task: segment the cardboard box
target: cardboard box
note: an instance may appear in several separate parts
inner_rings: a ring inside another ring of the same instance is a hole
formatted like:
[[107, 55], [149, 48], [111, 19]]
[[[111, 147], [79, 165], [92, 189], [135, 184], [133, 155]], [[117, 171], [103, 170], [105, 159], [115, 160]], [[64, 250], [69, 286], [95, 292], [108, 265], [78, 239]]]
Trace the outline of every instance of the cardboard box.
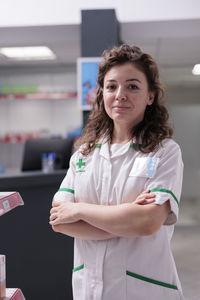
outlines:
[[0, 255], [0, 300], [3, 300], [6, 295], [6, 270], [5, 259], [5, 255]]
[[6, 291], [6, 298], [5, 296], [4, 300], [25, 300], [25, 298], [22, 292], [19, 288], [7, 288]]
[[20, 205], [24, 205], [24, 203], [19, 193], [17, 192], [0, 192], [0, 216], [6, 213], [11, 210]]

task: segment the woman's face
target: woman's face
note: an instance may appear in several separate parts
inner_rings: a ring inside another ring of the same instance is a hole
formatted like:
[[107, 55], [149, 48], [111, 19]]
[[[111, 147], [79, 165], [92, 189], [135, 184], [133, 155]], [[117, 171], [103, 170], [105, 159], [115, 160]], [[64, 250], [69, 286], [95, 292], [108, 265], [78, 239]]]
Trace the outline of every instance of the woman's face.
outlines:
[[106, 74], [104, 78], [103, 98], [105, 109], [108, 115], [113, 121], [115, 126], [122, 126], [129, 130], [135, 126], [143, 120], [145, 110], [147, 105], [152, 105], [154, 98], [154, 93], [149, 91], [147, 80], [145, 74], [135, 67], [135, 65], [131, 63], [126, 63], [121, 65], [117, 65], [111, 68]]

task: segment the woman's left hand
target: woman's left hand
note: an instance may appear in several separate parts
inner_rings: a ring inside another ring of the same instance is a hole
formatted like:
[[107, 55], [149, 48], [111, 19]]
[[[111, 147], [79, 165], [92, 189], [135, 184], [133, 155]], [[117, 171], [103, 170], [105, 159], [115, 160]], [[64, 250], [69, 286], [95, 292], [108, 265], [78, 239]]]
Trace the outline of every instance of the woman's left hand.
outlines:
[[155, 197], [157, 196], [153, 193], [150, 193], [150, 190], [146, 190], [144, 191], [138, 196], [134, 202], [134, 203], [142, 205], [151, 204], [155, 202]]
[[53, 202], [52, 206], [54, 207], [50, 210], [50, 222], [48, 222], [52, 225], [56, 225], [66, 223], [72, 223], [76, 222], [80, 220], [78, 216], [78, 204], [76, 203], [65, 201], [61, 202]]

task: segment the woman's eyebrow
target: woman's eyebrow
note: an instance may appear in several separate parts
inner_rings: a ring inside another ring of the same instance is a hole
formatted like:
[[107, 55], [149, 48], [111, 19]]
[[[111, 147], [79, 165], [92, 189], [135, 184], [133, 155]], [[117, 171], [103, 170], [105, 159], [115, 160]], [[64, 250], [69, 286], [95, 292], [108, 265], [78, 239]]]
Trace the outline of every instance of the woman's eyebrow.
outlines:
[[129, 78], [131, 79], [127, 79], [126, 82], [132, 81], [136, 81], [140, 83], [142, 82], [138, 79], [136, 78]]
[[107, 79], [106, 82], [118, 82], [116, 80], [112, 79]]
[[[135, 78], [129, 78], [131, 79], [127, 79], [126, 82], [135, 81], [139, 82], [140, 84], [141, 82], [139, 79]], [[107, 79], [106, 82], [117, 82], [117, 80], [111, 79]]]

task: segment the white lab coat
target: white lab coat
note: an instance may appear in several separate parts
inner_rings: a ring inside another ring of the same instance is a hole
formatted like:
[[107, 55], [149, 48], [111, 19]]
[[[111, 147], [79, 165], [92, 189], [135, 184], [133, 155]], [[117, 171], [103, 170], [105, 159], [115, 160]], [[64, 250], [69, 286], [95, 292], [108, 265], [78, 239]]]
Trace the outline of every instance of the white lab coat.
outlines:
[[79, 151], [75, 152], [70, 161], [70, 167], [63, 181], [59, 190], [55, 195], [54, 200], [64, 200], [80, 202], [87, 202], [106, 205], [117, 205], [121, 203], [132, 201], [144, 190], [149, 189], [156, 194], [156, 204], [161, 205], [166, 201], [170, 200], [171, 211], [165, 223], [155, 234], [148, 236], [128, 238], [122, 237], [113, 238], [101, 241], [85, 240], [75, 238], [74, 253], [73, 286], [73, 294], [74, 300], [184, 300], [181, 288], [170, 246], [170, 242], [178, 215], [182, 182], [183, 165], [180, 148], [172, 139], [165, 139], [156, 151], [146, 154], [135, 150], [130, 143], [112, 146], [112, 155], [108, 143], [103, 141], [97, 145], [93, 153], [85, 157]]

